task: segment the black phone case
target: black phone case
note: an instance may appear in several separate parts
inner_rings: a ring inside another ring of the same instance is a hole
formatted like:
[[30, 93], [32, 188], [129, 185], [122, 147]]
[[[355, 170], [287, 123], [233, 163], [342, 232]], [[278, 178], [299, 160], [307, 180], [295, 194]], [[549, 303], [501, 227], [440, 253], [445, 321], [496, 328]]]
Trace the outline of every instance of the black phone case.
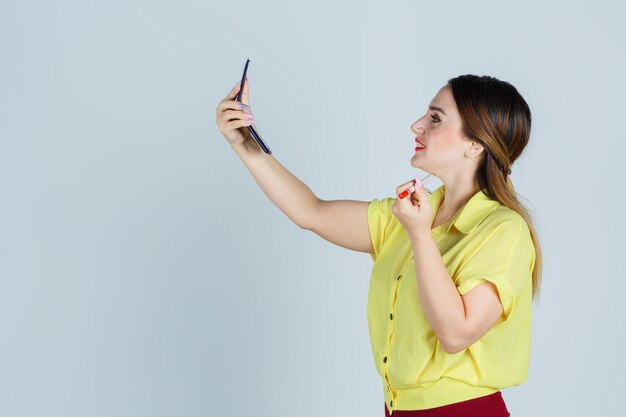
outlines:
[[[252, 125], [246, 127], [250, 133], [265, 153], [270, 154], [272, 153], [268, 146], [265, 143], [261, 136]], [[236, 101], [241, 102], [241, 97], [243, 90], [245, 82], [248, 66], [250, 59], [248, 59], [245, 64], [241, 83], [241, 87], [239, 92], [236, 97]]]

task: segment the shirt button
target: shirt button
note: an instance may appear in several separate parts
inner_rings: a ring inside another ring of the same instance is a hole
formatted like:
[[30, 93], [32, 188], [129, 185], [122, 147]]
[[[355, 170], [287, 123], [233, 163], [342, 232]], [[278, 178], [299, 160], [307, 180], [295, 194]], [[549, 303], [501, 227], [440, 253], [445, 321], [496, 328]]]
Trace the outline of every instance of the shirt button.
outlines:
[[394, 314], [390, 313], [390, 320], [393, 320], [393, 315]]
[[383, 362], [386, 363], [387, 361], [387, 357], [386, 356], [383, 358]]
[[403, 275], [399, 275], [397, 278], [398, 281], [402, 276]]
[[393, 401], [390, 401], [390, 406], [393, 407]]

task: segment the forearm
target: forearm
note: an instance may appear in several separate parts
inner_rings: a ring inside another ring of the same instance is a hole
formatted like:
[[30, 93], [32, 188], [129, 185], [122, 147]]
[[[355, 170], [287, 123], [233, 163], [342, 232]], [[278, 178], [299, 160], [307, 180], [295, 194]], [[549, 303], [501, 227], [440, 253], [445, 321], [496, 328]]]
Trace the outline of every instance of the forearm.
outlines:
[[462, 299], [442, 260], [441, 255], [429, 230], [410, 237], [413, 248], [419, 300], [426, 317], [446, 351], [455, 349], [460, 342], [460, 332], [463, 327], [465, 319], [465, 310]]
[[296, 177], [274, 158], [272, 154], [266, 154], [255, 141], [250, 140], [232, 148], [240, 158], [268, 198], [299, 227], [304, 228], [310, 221], [315, 212], [319, 200], [308, 186]]

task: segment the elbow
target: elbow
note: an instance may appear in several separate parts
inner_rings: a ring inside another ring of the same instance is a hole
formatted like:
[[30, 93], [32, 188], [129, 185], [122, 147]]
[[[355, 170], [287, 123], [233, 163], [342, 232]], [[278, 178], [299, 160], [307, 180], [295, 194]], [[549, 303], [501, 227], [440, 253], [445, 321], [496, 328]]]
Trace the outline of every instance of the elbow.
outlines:
[[315, 224], [316, 223], [310, 220], [314, 217], [309, 215], [310, 216], [301, 216], [298, 218], [292, 218], [293, 223], [297, 225], [300, 229], [305, 230], [311, 231], [315, 233], [316, 233], [317, 228]]
[[445, 352], [449, 354], [455, 354], [465, 350], [467, 348], [463, 346], [453, 346], [441, 344]]
[[449, 354], [455, 354], [465, 350], [466, 347], [463, 345], [455, 345], [451, 344], [441, 343], [441, 345], [445, 352]]
[[442, 347], [445, 352], [449, 354], [455, 354], [464, 351], [467, 347], [465, 341], [460, 338], [446, 337], [448, 338], [440, 338], [439, 340]]

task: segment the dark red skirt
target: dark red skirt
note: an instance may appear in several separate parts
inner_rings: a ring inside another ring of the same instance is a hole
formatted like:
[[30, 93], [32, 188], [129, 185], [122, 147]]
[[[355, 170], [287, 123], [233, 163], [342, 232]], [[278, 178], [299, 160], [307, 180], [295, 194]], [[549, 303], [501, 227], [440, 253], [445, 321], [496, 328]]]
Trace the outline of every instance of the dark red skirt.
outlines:
[[[478, 417], [508, 417], [510, 416], [500, 391], [498, 391], [492, 394], [464, 401], [428, 409], [416, 410], [395, 410], [392, 417]], [[385, 404], [385, 417], [391, 417], [386, 402]]]

